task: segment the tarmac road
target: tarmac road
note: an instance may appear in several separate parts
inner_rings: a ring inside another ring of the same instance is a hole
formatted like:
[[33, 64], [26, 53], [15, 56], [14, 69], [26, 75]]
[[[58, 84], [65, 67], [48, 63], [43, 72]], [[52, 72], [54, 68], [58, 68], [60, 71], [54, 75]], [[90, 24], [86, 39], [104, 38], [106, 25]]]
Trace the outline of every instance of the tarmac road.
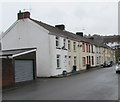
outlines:
[[104, 68], [92, 70], [89, 70], [80, 74], [70, 76], [61, 78], [43, 78], [37, 79], [37, 80], [32, 82], [28, 85], [26, 85], [19, 87], [15, 89], [10, 90], [3, 92], [3, 100], [118, 100], [118, 82], [119, 84], [118, 77], [119, 75], [115, 73], [115, 66], [108, 68]]

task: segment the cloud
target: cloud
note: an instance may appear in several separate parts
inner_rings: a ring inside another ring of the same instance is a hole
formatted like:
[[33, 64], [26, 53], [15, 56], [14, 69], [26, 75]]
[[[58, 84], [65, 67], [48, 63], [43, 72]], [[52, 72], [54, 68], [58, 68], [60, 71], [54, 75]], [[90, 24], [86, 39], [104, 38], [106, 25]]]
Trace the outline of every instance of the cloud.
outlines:
[[4, 26], [1, 26], [4, 32], [16, 19], [16, 15], [20, 9], [27, 9], [32, 8], [31, 13], [31, 17], [35, 19], [39, 20], [54, 26], [54, 25], [63, 23], [64, 24], [65, 24], [67, 30], [75, 33], [77, 31], [83, 31], [87, 34], [95, 34], [93, 33], [102, 34], [107, 34], [105, 35], [112, 34], [117, 34], [118, 29], [117, 24], [118, 26], [117, 2], [43, 2], [21, 3], [13, 2], [15, 3], [3, 3], [2, 9], [3, 13], [2, 11], [3, 19], [2, 17], [3, 25]]

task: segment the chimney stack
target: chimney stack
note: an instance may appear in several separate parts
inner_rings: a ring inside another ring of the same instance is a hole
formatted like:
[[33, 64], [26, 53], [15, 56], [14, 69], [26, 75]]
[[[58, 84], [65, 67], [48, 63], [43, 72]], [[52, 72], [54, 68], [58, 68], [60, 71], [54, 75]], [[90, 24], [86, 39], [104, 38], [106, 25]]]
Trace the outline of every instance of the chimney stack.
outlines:
[[83, 38], [83, 32], [76, 32], [76, 35], [82, 36]]
[[55, 27], [61, 30], [65, 30], [65, 25], [61, 24], [62, 25], [55, 25]]
[[89, 39], [94, 40], [94, 37], [90, 37]]
[[21, 9], [17, 15], [18, 16], [18, 20], [21, 19], [30, 18], [30, 12], [26, 11], [27, 12], [21, 12]]

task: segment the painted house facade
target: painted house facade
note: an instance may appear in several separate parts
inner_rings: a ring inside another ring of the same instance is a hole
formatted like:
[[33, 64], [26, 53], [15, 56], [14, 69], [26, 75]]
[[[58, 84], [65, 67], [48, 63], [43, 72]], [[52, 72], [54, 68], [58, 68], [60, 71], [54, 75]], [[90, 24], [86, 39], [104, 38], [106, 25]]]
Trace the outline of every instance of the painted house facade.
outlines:
[[[78, 32], [75, 34], [72, 33], [65, 30], [65, 26], [63, 25], [56, 25], [55, 27], [44, 23], [40, 21], [35, 20], [30, 18], [30, 13], [28, 12], [19, 12], [18, 15], [18, 19], [2, 36], [2, 50], [18, 49], [23, 48], [37, 48], [36, 54], [37, 72], [37, 76], [40, 77], [48, 77], [58, 75], [63, 73], [63, 71], [71, 72], [73, 70], [73, 66], [76, 66], [76, 69], [77, 71], [86, 69], [86, 65], [90, 65], [92, 67], [98, 66], [104, 62], [102, 60], [101, 63], [96, 63], [96, 57], [99, 56], [105, 56], [105, 53], [96, 53], [97, 49], [97, 47], [99, 48], [100, 46], [96, 44], [93, 40], [89, 39], [83, 37], [83, 33], [79, 32]], [[101, 48], [104, 48], [102, 45]]]

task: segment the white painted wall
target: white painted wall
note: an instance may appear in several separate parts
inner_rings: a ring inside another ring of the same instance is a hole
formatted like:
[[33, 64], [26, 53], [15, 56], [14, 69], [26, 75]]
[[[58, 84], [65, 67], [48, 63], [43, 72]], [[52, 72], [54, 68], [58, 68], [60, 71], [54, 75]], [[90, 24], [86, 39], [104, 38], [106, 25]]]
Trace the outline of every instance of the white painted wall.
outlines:
[[[54, 35], [50, 35], [50, 46], [51, 50], [50, 51], [51, 65], [52, 70], [50, 71], [52, 71], [52, 75], [54, 76], [57, 75], [62, 74], [63, 70], [67, 70], [68, 66], [68, 55], [67, 50], [60, 49], [56, 49], [56, 36]], [[60, 69], [57, 69], [57, 57], [56, 59], [57, 54], [59, 54], [61, 59], [60, 60], [61, 65]], [[60, 41], [59, 39], [60, 45], [59, 47], [62, 48], [63, 46], [63, 40], [64, 38], [63, 37], [59, 37]], [[66, 40], [66, 49], [67, 47], [67, 38]], [[65, 60], [65, 56], [67, 56], [66, 62]]]
[[37, 76], [40, 77], [46, 77], [51, 76], [50, 62], [51, 61], [50, 58], [50, 53], [49, 48], [50, 50], [49, 41], [49, 37], [48, 33], [49, 33], [47, 30], [42, 27], [41, 27], [29, 19], [25, 19], [23, 20], [18, 20], [16, 24], [12, 29], [8, 31], [4, 37], [2, 39], [2, 48], [3, 50], [12, 49], [29, 48], [33, 47], [37, 47], [36, 59], [37, 61]]

